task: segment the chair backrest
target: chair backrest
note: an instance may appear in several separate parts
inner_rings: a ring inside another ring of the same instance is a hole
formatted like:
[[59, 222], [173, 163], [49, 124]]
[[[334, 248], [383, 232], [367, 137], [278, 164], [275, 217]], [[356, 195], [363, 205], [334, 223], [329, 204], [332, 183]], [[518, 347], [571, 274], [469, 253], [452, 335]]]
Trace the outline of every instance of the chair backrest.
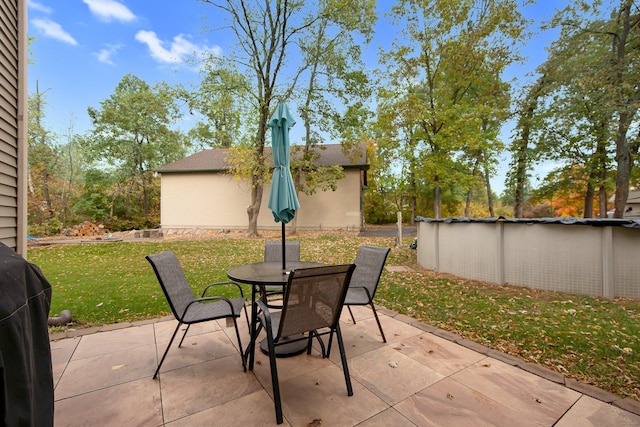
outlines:
[[[282, 241], [265, 241], [264, 260], [266, 262], [275, 262], [282, 261]], [[300, 261], [300, 241], [297, 240], [285, 241], [285, 257], [286, 261]]]
[[300, 333], [319, 329], [327, 327], [334, 328], [338, 322], [352, 274], [355, 268], [355, 264], [345, 264], [299, 269], [293, 270], [290, 275], [285, 292], [282, 312], [276, 341], [282, 337], [293, 336]]
[[379, 280], [381, 276], [390, 248], [363, 245], [358, 250], [355, 261], [356, 268], [353, 274], [351, 281], [350, 286], [355, 287], [367, 287], [372, 299], [375, 294]]
[[188, 304], [195, 299], [194, 295], [178, 259], [173, 251], [165, 251], [160, 253], [146, 256], [146, 258], [153, 268], [167, 300], [176, 319], [180, 320]]

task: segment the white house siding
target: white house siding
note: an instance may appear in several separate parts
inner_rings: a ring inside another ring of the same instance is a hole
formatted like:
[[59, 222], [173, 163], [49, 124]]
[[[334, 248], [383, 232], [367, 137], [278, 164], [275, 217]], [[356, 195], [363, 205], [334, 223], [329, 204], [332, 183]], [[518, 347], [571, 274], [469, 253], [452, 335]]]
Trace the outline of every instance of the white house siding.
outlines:
[[26, 138], [26, 11], [26, 0], [0, 0], [0, 172], [0, 241], [15, 250], [21, 255], [26, 256], [26, 185], [25, 181], [27, 165]]
[[[250, 203], [250, 189], [247, 183], [237, 180], [227, 173], [195, 172], [193, 173], [166, 173], [161, 175], [161, 227], [165, 229], [181, 228], [246, 229], [248, 225], [247, 207]], [[356, 170], [345, 170], [346, 177], [339, 181], [338, 190], [325, 192], [319, 191], [310, 196], [299, 194], [299, 200], [301, 206], [296, 215], [298, 229], [359, 229], [361, 222], [360, 208], [361, 180], [361, 170]], [[282, 225], [274, 222], [272, 214], [268, 207], [270, 183], [266, 183], [264, 189], [263, 198], [258, 223], [258, 229], [279, 229]]]

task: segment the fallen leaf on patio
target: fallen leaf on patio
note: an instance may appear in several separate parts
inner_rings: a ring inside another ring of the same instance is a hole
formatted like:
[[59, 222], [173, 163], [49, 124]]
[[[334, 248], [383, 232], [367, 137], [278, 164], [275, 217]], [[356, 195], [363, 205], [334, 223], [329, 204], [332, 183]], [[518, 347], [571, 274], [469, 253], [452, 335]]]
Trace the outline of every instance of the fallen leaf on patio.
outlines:
[[398, 366], [398, 362], [396, 361], [390, 361], [389, 364], [390, 367], [393, 368], [397, 368]]
[[122, 368], [126, 365], [115, 365], [110, 369], [115, 370], [117, 370]]
[[313, 427], [322, 425], [322, 420], [320, 419], [315, 419], [306, 426], [308, 427]]
[[541, 403], [541, 400], [538, 398], [534, 398], [534, 399], [537, 403]]
[[491, 364], [490, 363], [487, 363], [482, 365], [483, 367], [487, 367], [487, 368], [491, 367]]

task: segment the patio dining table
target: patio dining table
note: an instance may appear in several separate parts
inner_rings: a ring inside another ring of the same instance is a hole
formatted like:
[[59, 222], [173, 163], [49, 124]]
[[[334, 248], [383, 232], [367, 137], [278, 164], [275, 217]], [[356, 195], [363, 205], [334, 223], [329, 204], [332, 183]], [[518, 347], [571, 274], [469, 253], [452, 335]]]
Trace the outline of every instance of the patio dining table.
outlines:
[[[288, 281], [290, 271], [299, 268], [309, 268], [322, 266], [326, 264], [316, 262], [300, 261], [286, 261], [286, 269], [282, 269], [282, 262], [261, 262], [242, 265], [234, 267], [228, 270], [227, 275], [229, 279], [237, 282], [252, 285], [251, 300], [251, 336], [254, 333], [257, 322], [257, 307], [255, 303], [256, 297], [265, 286], [283, 286], [283, 291]], [[305, 341], [296, 341], [288, 345], [279, 346], [276, 353], [277, 357], [287, 357], [296, 355], [305, 351], [307, 344]], [[249, 355], [249, 369], [253, 369], [253, 341], [252, 339], [245, 353]], [[264, 353], [268, 353], [266, 343], [264, 340], [261, 344], [261, 349]]]

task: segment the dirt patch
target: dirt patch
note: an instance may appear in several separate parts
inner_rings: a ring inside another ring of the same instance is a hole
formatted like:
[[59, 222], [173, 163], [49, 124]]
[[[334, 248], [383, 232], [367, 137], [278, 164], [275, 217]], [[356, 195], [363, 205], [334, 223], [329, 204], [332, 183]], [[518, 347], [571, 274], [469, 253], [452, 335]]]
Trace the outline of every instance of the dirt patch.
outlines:
[[[191, 229], [154, 229], [147, 233], [143, 230], [133, 230], [121, 232], [106, 233], [102, 236], [94, 237], [67, 236], [61, 235], [43, 237], [28, 241], [28, 246], [32, 247], [62, 244], [106, 243], [128, 241], [126, 242], [191, 240], [240, 239], [247, 239], [246, 230], [229, 230], [199, 229], [193, 228]], [[298, 236], [311, 237], [331, 235], [343, 236], [346, 232], [358, 235], [359, 231], [331, 230], [300, 230], [296, 234], [286, 233], [287, 238]], [[281, 230], [261, 230], [257, 239], [276, 240], [281, 238]]]

